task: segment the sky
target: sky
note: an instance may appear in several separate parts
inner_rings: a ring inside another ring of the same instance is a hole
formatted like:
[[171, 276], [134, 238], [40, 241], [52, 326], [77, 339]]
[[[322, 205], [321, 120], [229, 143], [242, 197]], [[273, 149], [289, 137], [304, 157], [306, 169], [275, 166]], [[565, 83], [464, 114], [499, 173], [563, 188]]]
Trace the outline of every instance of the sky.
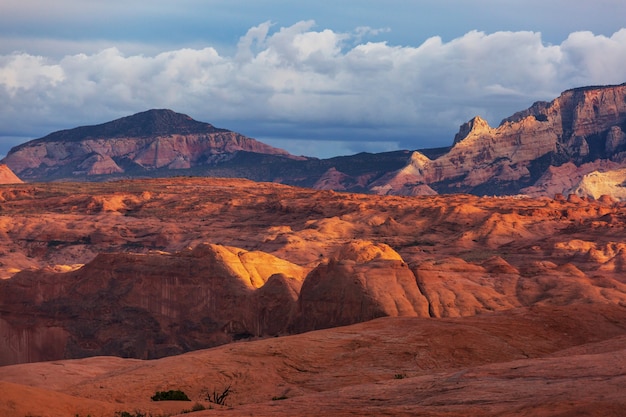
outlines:
[[501, 120], [539, 100], [551, 101], [566, 89], [584, 86], [626, 83], [626, 1], [620, 0], [299, 0], [52, 0], [0, 0], [0, 157], [16, 145], [62, 129], [102, 123], [154, 108], [166, 108], [284, 149], [294, 154], [324, 158], [359, 153], [450, 146], [460, 125], [478, 115], [496, 127]]

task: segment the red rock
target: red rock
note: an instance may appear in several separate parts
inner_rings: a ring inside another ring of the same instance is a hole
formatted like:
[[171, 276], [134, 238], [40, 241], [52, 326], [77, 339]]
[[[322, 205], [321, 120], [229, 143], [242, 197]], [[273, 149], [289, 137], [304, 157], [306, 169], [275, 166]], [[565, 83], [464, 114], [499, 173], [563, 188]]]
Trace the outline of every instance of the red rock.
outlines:
[[0, 164], [0, 184], [11, 184], [22, 183], [23, 181], [17, 177], [13, 171], [7, 166], [4, 164]]

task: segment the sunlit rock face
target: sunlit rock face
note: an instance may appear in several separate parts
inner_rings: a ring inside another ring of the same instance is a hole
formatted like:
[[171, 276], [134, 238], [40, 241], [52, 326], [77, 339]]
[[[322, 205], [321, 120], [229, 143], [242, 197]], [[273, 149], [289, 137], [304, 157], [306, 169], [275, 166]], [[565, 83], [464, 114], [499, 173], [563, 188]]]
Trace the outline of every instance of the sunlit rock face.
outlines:
[[[522, 188], [532, 186], [535, 196], [544, 185], [543, 178], [548, 169], [567, 163], [577, 166], [595, 161], [614, 161], [614, 165], [622, 167], [623, 153], [626, 149], [626, 137], [622, 130], [626, 124], [626, 85], [603, 87], [591, 87], [569, 90], [551, 102], [538, 102], [529, 108], [503, 120], [499, 126], [494, 128], [478, 116], [461, 126], [449, 151], [436, 159], [412, 158], [408, 166], [375, 182], [371, 190], [384, 194], [405, 194], [405, 187], [412, 184], [425, 184], [440, 193], [469, 192], [480, 194], [517, 194]], [[561, 188], [557, 191], [563, 193], [566, 189]], [[552, 186], [550, 192], [556, 189]]]
[[464, 194], [414, 197], [340, 193], [234, 179], [178, 178], [94, 183], [5, 184], [0, 191], [0, 306], [0, 358], [4, 364], [107, 355], [141, 358], [155, 358], [243, 340], [272, 337], [353, 324], [381, 317], [445, 318], [466, 317], [526, 308], [586, 305], [622, 305], [626, 303], [626, 260], [624, 204], [604, 194], [593, 200], [572, 194], [555, 198], [481, 197]]
[[11, 184], [22, 183], [23, 181], [15, 175], [15, 173], [7, 166], [3, 164], [0, 164], [0, 184]]

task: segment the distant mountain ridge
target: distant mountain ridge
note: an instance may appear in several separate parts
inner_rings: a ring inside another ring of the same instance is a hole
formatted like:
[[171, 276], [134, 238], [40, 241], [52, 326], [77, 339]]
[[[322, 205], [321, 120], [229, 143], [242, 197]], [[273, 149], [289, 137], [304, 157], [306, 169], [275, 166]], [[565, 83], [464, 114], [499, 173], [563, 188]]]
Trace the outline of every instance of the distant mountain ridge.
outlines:
[[[463, 193], [498, 195], [524, 194], [535, 196], [574, 193], [591, 196], [597, 194], [589, 180], [589, 174], [626, 168], [626, 84], [608, 86], [591, 86], [567, 90], [551, 102], [541, 101], [505, 119], [495, 128], [477, 116], [461, 126], [450, 147], [415, 151], [408, 150], [373, 154], [367, 153], [324, 159], [295, 156], [237, 133], [194, 120], [188, 116], [164, 109], [147, 111], [98, 125], [59, 131], [13, 148], [3, 162], [22, 179], [28, 181], [74, 180], [99, 181], [118, 178], [165, 177], [180, 175], [245, 178], [329, 190], [400, 195]], [[605, 181], [598, 187], [618, 196], [622, 183], [614, 183], [620, 175], [591, 176], [597, 181]], [[561, 181], [554, 176], [565, 171], [567, 167], [568, 181]]]
[[197, 121], [184, 114], [177, 113], [168, 109], [152, 109], [146, 111], [101, 124], [90, 126], [84, 126], [55, 132], [41, 138], [17, 146], [11, 151], [16, 151], [34, 144], [59, 142], [64, 141], [75, 142], [91, 138], [151, 137], [153, 136], [180, 135], [207, 133], [228, 132], [228, 130], [217, 128], [210, 124]]
[[197, 121], [188, 116], [165, 109], [154, 109], [94, 126], [84, 126], [52, 133], [44, 137], [27, 142], [11, 149], [3, 162], [21, 178], [30, 181], [75, 180], [101, 180], [105, 177], [115, 177], [156, 176], [168, 176], [165, 171], [176, 170], [179, 175], [185, 170], [204, 165], [210, 165], [230, 159], [239, 151], [279, 156], [284, 158], [299, 159], [285, 151], [265, 144], [235, 132], [215, 127], [211, 124]]

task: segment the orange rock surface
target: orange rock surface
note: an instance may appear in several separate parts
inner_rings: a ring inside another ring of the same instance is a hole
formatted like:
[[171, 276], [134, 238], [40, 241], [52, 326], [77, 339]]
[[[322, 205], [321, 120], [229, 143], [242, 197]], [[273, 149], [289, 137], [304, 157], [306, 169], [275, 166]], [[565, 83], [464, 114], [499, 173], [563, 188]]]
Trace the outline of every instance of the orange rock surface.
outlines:
[[[626, 282], [623, 274], [626, 263], [626, 214], [624, 204], [605, 198], [596, 201], [578, 198], [482, 198], [466, 195], [408, 197], [347, 194], [231, 179], [178, 178], [97, 183], [14, 184], [0, 186], [0, 271], [4, 280], [0, 280], [0, 383], [3, 390], [0, 415], [109, 416], [121, 411], [176, 415], [198, 403], [211, 408], [193, 415], [619, 415], [626, 405], [621, 391], [626, 373]], [[192, 403], [149, 401], [154, 392], [180, 388], [190, 396]], [[207, 394], [233, 387], [225, 407], [207, 402]]]

